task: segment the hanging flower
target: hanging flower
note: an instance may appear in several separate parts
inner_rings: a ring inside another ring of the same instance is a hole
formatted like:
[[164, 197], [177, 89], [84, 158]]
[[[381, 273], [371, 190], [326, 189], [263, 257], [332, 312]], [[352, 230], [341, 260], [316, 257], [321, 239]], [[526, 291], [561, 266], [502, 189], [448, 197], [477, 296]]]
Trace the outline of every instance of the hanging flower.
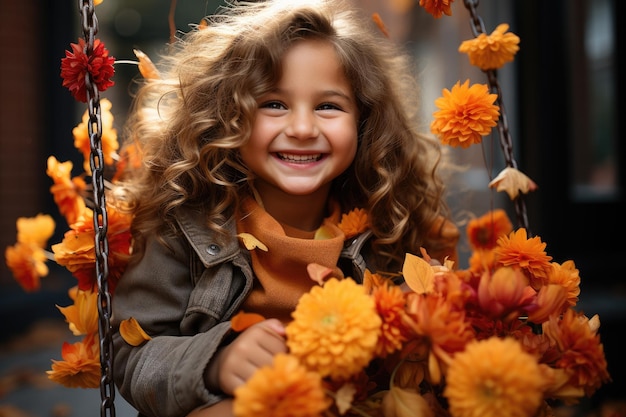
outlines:
[[62, 85], [68, 88], [75, 99], [83, 103], [87, 102], [87, 96], [85, 80], [87, 72], [91, 75], [92, 81], [100, 91], [104, 91], [115, 84], [111, 79], [114, 73], [113, 65], [116, 58], [109, 56], [109, 52], [104, 45], [99, 39], [95, 39], [92, 54], [88, 57], [85, 53], [86, 44], [83, 38], [79, 38], [78, 44], [70, 43], [72, 51], [65, 51], [65, 57], [61, 61], [61, 76], [63, 80]]
[[435, 100], [435, 105], [440, 109], [433, 113], [434, 119], [430, 126], [431, 132], [439, 136], [441, 142], [445, 145], [466, 148], [474, 144], [482, 143], [482, 136], [488, 135], [497, 123], [500, 114], [498, 105], [493, 104], [498, 95], [489, 93], [488, 85], [482, 84], [475, 84], [469, 87], [469, 79], [461, 85], [458, 81], [451, 90], [443, 89], [443, 96]]
[[[102, 135], [101, 140], [102, 152], [104, 160], [104, 164], [109, 165], [113, 165], [114, 161], [117, 157], [116, 151], [119, 147], [117, 132], [113, 126], [114, 118], [111, 112], [112, 104], [108, 99], [100, 99]], [[75, 127], [72, 131], [74, 138], [74, 146], [82, 153], [84, 162], [83, 167], [86, 174], [91, 175], [90, 159], [91, 151], [91, 144], [88, 131], [89, 115], [88, 109], [83, 114], [82, 122]]]
[[244, 385], [237, 388], [234, 393], [234, 399], [233, 412], [236, 417], [319, 417], [330, 406], [330, 402], [325, 396], [322, 384], [322, 379], [319, 374], [308, 370], [293, 356], [285, 354], [279, 354], [274, 357], [272, 366], [261, 367]]
[[420, 0], [418, 4], [422, 7], [435, 18], [439, 18], [443, 15], [452, 16], [451, 6], [454, 0]]
[[364, 292], [364, 288], [348, 278], [341, 280], [331, 278], [322, 286], [317, 286], [301, 297], [292, 315], [293, 319], [286, 327], [287, 345], [291, 353], [301, 361], [308, 369], [318, 371], [323, 377], [328, 376], [335, 379], [348, 378], [361, 370], [373, 358], [380, 332], [381, 320], [377, 313], [374, 300]]
[[83, 291], [79, 289], [74, 296], [74, 304], [66, 307], [57, 307], [65, 317], [71, 331], [76, 336], [98, 332], [98, 302], [97, 304], [98, 294], [96, 291]]
[[70, 161], [60, 163], [54, 156], [50, 156], [47, 161], [47, 167], [46, 174], [52, 179], [54, 183], [50, 188], [54, 201], [59, 209], [59, 213], [64, 216], [68, 224], [72, 224], [76, 222], [80, 216], [84, 214], [86, 207], [82, 194], [86, 188], [86, 182], [80, 177], [71, 178], [71, 172], [74, 164]]
[[62, 349], [62, 361], [52, 360], [52, 370], [47, 371], [48, 377], [51, 380], [69, 388], [96, 388], [100, 386], [101, 371], [99, 347], [96, 338], [97, 334], [89, 334], [82, 341], [71, 344], [64, 342]]
[[450, 412], [454, 417], [479, 417], [499, 415], [513, 417], [526, 417], [533, 416], [542, 404], [544, 384], [541, 372], [536, 359], [521, 348], [520, 343], [511, 338], [503, 339], [493, 337], [485, 340], [470, 342], [464, 351], [456, 354], [449, 367], [444, 395], [449, 400]]
[[468, 54], [470, 63], [484, 71], [500, 69], [506, 63], [513, 61], [515, 55], [519, 49], [519, 44], [520, 40], [518, 36], [506, 31], [510, 28], [508, 24], [501, 24], [489, 35], [482, 33], [473, 39], [464, 41], [458, 49], [459, 52]]
[[23, 289], [28, 292], [34, 292], [40, 288], [40, 278], [48, 275], [49, 270], [46, 264], [47, 258], [45, 251], [34, 243], [23, 243], [17, 242], [14, 246], [8, 246], [5, 250], [5, 256], [6, 264], [13, 274], [14, 278]]
[[16, 220], [17, 236], [17, 241], [21, 243], [32, 243], [42, 248], [46, 246], [48, 241], [53, 234], [55, 229], [55, 223], [50, 215], [40, 214], [32, 218], [21, 217]]
[[506, 212], [502, 209], [495, 209], [478, 218], [472, 219], [468, 222], [466, 229], [466, 233], [470, 244], [473, 249], [488, 250], [492, 249], [496, 246], [496, 242], [498, 238], [504, 235], [508, 235], [513, 229], [512, 224]]

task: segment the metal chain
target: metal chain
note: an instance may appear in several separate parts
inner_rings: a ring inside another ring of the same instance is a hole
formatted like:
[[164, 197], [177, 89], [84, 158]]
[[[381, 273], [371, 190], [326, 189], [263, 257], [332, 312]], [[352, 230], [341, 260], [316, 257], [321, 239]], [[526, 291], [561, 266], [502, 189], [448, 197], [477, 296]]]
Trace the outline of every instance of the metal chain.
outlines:
[[[98, 289], [98, 309], [101, 374], [100, 385], [101, 399], [100, 416], [115, 416], [114, 398], [115, 394], [115, 388], [113, 378], [113, 347], [110, 322], [111, 312], [111, 297], [108, 287], [108, 246], [107, 235], [108, 223], [104, 190], [104, 162], [102, 148], [102, 124], [99, 93], [97, 86], [92, 79], [92, 75], [87, 71], [85, 77], [89, 121], [88, 128], [91, 149], [90, 164], [92, 174], [93, 196], [94, 200], [93, 217], [95, 240], [94, 244], [96, 257], [96, 274]], [[88, 58], [93, 54], [95, 36], [98, 31], [98, 24], [94, 9], [93, 0], [79, 0], [79, 6], [85, 43], [85, 53]]]
[[[500, 118], [498, 122], [498, 128], [500, 144], [507, 167], [517, 168], [517, 163], [513, 154], [513, 146], [507, 116], [502, 98], [502, 93], [498, 79], [496, 70], [485, 70], [490, 90], [497, 95], [496, 102], [500, 109]], [[481, 34], [486, 32], [483, 21], [477, 11], [479, 0], [464, 0], [464, 6], [468, 9], [470, 16], [470, 25], [473, 34], [476, 38]], [[514, 203], [517, 219], [520, 226], [525, 228], [529, 236], [532, 236], [529, 226], [525, 202], [522, 193], [515, 198]]]

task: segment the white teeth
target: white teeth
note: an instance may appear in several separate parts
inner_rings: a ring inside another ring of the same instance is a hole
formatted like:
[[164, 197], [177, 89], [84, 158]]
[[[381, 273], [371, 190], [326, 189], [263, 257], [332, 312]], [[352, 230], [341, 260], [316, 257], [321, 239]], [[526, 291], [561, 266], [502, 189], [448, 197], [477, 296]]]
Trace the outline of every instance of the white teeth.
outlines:
[[321, 158], [321, 154], [300, 155], [277, 153], [278, 157], [283, 160], [291, 162], [304, 163], [313, 162], [317, 161]]

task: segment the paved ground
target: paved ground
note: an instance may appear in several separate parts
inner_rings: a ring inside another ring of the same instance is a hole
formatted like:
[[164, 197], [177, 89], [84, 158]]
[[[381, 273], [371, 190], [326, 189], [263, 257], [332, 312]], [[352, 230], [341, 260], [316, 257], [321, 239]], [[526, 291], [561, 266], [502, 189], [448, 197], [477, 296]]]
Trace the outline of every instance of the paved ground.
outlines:
[[[52, 359], [60, 359], [61, 344], [71, 336], [64, 322], [45, 320], [35, 324], [18, 338], [14, 338], [0, 346], [0, 417], [92, 417], [100, 416], [100, 389], [75, 389], [65, 388], [48, 380], [45, 372], [50, 369]], [[116, 393], [114, 402], [116, 417], [136, 417], [137, 413], [123, 399], [120, 395]]]

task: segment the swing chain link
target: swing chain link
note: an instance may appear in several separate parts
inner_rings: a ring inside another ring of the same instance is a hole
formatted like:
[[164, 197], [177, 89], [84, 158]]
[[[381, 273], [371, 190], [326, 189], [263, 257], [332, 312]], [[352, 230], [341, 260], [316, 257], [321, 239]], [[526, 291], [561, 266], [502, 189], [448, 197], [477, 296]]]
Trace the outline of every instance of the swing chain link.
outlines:
[[[512, 137], [510, 133], [508, 120], [503, 101], [501, 88], [497, 76], [497, 70], [484, 70], [487, 77], [489, 87], [491, 92], [496, 94], [496, 103], [500, 109], [500, 119], [498, 123], [498, 129], [501, 149], [505, 160], [506, 166], [517, 169], [517, 163], [514, 157]], [[484, 23], [477, 11], [479, 0], [464, 0], [464, 4], [470, 15], [470, 27], [475, 38], [486, 33]], [[514, 205], [519, 226], [524, 227], [527, 231], [529, 236], [532, 236], [529, 225], [525, 203], [521, 193], [514, 199]]]
[[[113, 376], [113, 353], [112, 332], [110, 324], [111, 310], [111, 297], [108, 287], [108, 247], [107, 234], [108, 224], [104, 186], [104, 162], [102, 148], [102, 124], [99, 93], [97, 86], [92, 79], [92, 75], [87, 71], [85, 77], [85, 83], [87, 95], [88, 117], [88, 132], [91, 150], [90, 157], [90, 166], [92, 174], [92, 178], [94, 205], [93, 211], [95, 256], [96, 260], [96, 279], [98, 287], [98, 307], [100, 355], [101, 372], [100, 387], [101, 398], [100, 413], [101, 417], [109, 416], [115, 417], [114, 397], [115, 391]], [[95, 13], [93, 0], [79, 0], [79, 7], [82, 20], [82, 27], [85, 43], [85, 55], [91, 59], [94, 48], [95, 36], [98, 31], [98, 23]]]

